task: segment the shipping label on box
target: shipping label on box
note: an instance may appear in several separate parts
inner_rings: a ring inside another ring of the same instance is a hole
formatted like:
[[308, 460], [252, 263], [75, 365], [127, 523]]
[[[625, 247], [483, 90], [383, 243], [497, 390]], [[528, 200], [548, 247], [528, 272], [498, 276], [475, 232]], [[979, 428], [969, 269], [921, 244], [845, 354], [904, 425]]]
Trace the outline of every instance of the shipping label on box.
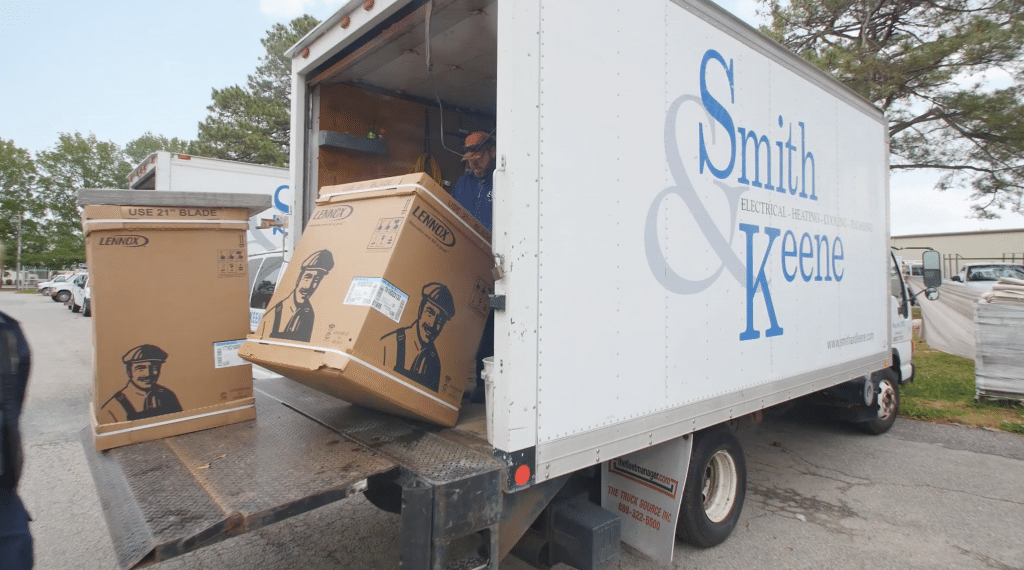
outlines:
[[400, 320], [409, 299], [408, 295], [384, 279], [378, 278], [354, 277], [348, 292], [343, 303], [350, 305], [358, 305], [371, 307], [396, 322]]

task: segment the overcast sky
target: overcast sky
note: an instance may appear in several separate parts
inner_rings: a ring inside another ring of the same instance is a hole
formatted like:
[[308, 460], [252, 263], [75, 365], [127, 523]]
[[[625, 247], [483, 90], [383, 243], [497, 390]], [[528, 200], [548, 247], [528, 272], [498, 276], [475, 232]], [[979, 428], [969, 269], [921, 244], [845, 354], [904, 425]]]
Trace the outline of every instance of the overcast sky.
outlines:
[[[265, 52], [260, 41], [272, 25], [308, 13], [323, 21], [342, 5], [343, 0], [176, 0], [172, 2], [142, 2], [126, 0], [0, 0], [0, 49], [5, 59], [0, 84], [0, 139], [13, 140], [16, 145], [34, 153], [54, 146], [60, 133], [93, 133], [100, 140], [123, 145], [147, 132], [191, 140], [197, 136], [197, 124], [206, 117], [212, 89], [243, 83]], [[891, 230], [893, 235], [1024, 227], [1024, 216], [1008, 213], [999, 221], [970, 220], [968, 191], [938, 192], [932, 189], [937, 174], [895, 174], [891, 181]], [[725, 0], [722, 5], [753, 25], [758, 22], [754, 0]]]

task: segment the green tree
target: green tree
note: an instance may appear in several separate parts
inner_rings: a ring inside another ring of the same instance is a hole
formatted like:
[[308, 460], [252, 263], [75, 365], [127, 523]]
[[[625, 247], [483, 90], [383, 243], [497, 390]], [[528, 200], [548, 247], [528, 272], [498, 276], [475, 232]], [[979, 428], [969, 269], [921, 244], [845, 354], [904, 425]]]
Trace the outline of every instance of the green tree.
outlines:
[[43, 216], [45, 209], [34, 193], [37, 174], [35, 165], [29, 152], [16, 146], [14, 141], [0, 139], [0, 241], [3, 247], [3, 263], [5, 268], [12, 269], [17, 265], [17, 240], [21, 236], [22, 248], [22, 266], [32, 266], [36, 260], [32, 259], [32, 254], [38, 241], [38, 225], [35, 220]]
[[[889, 124], [893, 170], [931, 169], [943, 172], [937, 187], [970, 186], [978, 203], [972, 206], [978, 218], [993, 218], [1004, 208], [1021, 214], [1024, 185], [1024, 58], [1024, 0], [788, 0], [759, 0], [770, 9], [771, 24], [761, 30], [853, 89], [885, 111]], [[983, 73], [1000, 69], [1013, 77], [1013, 85], [990, 90], [979, 78]]]
[[198, 125], [199, 133], [195, 149], [197, 154], [210, 157], [277, 166], [288, 166], [290, 135], [290, 98], [291, 94], [290, 61], [283, 53], [319, 23], [313, 16], [305, 15], [291, 21], [288, 25], [275, 24], [261, 41], [267, 53], [262, 57], [255, 73], [249, 76], [245, 87], [236, 85], [212, 91], [213, 102], [208, 108], [210, 115]]
[[195, 141], [181, 140], [176, 137], [169, 139], [163, 135], [155, 135], [151, 132], [146, 132], [145, 134], [129, 142], [125, 146], [124, 153], [133, 166], [137, 165], [153, 153], [159, 151], [165, 151], [175, 153], [194, 154]]
[[62, 132], [55, 147], [38, 153], [35, 163], [39, 173], [38, 184], [39, 197], [47, 206], [48, 216], [44, 221], [42, 230], [50, 239], [50, 248], [47, 254], [46, 265], [52, 268], [59, 268], [85, 261], [83, 236], [81, 229], [80, 211], [77, 205], [78, 191], [87, 188], [127, 188], [127, 177], [133, 167], [122, 149], [116, 143], [98, 141], [95, 135], [69, 134]]

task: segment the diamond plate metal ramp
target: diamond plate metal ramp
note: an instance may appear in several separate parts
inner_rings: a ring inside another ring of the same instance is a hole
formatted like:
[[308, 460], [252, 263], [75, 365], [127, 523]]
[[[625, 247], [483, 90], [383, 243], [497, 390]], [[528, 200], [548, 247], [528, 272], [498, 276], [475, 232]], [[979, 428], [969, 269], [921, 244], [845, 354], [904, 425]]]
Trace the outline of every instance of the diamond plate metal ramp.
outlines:
[[[470, 433], [438, 427], [380, 412], [349, 405], [337, 405], [338, 400], [326, 398], [317, 391], [292, 381], [256, 383], [261, 392], [296, 409], [346, 438], [394, 461], [407, 479], [400, 481], [402, 508], [401, 534], [402, 538], [401, 566], [412, 570], [458, 568], [465, 564], [478, 568], [498, 569], [498, 528], [502, 512], [502, 477], [505, 465], [493, 457], [491, 448], [486, 441]], [[483, 537], [487, 557], [469, 562], [449, 559], [449, 549], [453, 542], [475, 534]]]
[[89, 427], [82, 431], [82, 442], [95, 482], [119, 562], [124, 569], [164, 560], [308, 511], [365, 490], [367, 477], [396, 468], [395, 462], [342, 436], [258, 391], [256, 420], [155, 441], [135, 444], [102, 452], [95, 452]]
[[255, 386], [259, 392], [295, 409], [345, 437], [389, 458], [432, 485], [443, 485], [493, 471], [501, 471], [504, 465], [492, 457], [488, 442], [466, 434], [458, 442], [446, 436], [447, 429], [377, 411], [350, 405], [296, 382], [282, 379], [278, 381], [256, 381]]

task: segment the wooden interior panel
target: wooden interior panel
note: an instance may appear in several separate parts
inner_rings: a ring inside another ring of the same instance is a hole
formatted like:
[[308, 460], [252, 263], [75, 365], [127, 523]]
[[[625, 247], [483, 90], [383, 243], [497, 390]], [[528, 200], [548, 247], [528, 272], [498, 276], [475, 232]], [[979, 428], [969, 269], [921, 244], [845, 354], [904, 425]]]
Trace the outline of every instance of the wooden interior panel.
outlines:
[[[387, 148], [386, 156], [361, 151], [324, 146], [319, 148], [318, 188], [410, 173], [424, 150], [424, 134], [425, 112], [429, 119], [429, 152], [439, 164], [443, 179], [450, 183], [444, 187], [450, 191], [465, 169], [460, 155], [445, 150], [441, 143], [440, 108], [347, 85], [321, 85], [320, 130], [365, 137], [373, 126], [382, 134]], [[465, 135], [475, 130], [492, 131], [493, 125], [478, 117], [446, 109], [444, 113], [445, 143], [451, 150], [460, 151]]]

